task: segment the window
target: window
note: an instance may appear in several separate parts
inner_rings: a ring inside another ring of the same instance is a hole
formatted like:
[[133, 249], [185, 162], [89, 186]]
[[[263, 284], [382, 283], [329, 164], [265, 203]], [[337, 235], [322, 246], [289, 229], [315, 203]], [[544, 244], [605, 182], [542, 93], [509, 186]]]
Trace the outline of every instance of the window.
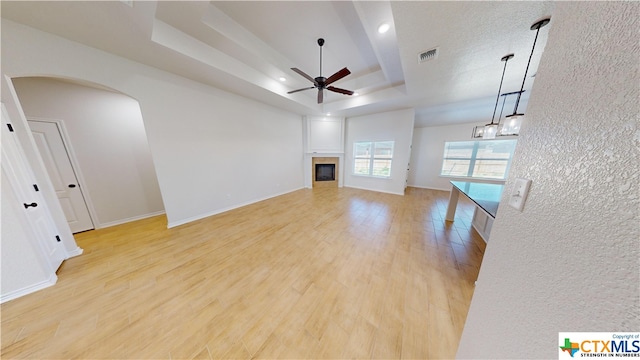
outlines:
[[441, 176], [458, 177], [489, 178], [490, 179], [506, 179], [507, 174], [516, 144], [516, 140], [496, 140], [494, 141], [477, 141], [445, 142], [443, 161], [441, 172]]
[[354, 142], [354, 174], [357, 175], [389, 178], [391, 173], [390, 174], [393, 154], [394, 141], [387, 141], [373, 142], [370, 141], [366, 142]]

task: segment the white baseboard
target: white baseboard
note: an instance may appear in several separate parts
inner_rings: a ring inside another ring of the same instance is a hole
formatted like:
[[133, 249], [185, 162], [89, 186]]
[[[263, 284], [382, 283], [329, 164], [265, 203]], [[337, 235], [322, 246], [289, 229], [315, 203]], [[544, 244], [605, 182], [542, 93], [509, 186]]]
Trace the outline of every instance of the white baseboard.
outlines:
[[83, 253], [83, 249], [79, 247], [77, 247], [72, 251], [68, 252], [68, 253], [67, 259], [77, 256], [81, 255]]
[[448, 192], [451, 191], [451, 188], [445, 189], [433, 187], [424, 186], [412, 185], [408, 185], [408, 187], [411, 187], [424, 189], [433, 190], [444, 191]]
[[160, 211], [159, 211], [142, 215], [123, 219], [105, 223], [102, 223], [97, 226], [96, 229], [100, 229], [109, 227], [119, 225], [126, 223], [144, 219], [160, 215], [165, 214], [164, 210]]
[[479, 231], [475, 224], [471, 223], [473, 224], [471, 224], [473, 228], [484, 241], [485, 243], [489, 243], [488, 242], [484, 235], [481, 231]]
[[2, 294], [0, 297], [0, 303], [3, 303], [26, 295], [43, 289], [49, 287], [53, 285], [57, 282], [57, 278], [56, 274], [51, 274], [50, 278], [44, 281], [28, 286], [24, 288], [12, 291], [6, 294]]
[[226, 212], [232, 210], [256, 203], [262, 201], [286, 194], [306, 188], [304, 187], [300, 187], [294, 189], [261, 198], [242, 203], [225, 208], [202, 214], [188, 218], [176, 221], [169, 222], [167, 227], [171, 228], [212, 216]]
[[360, 187], [352, 186], [347, 186], [345, 185], [344, 187], [357, 189], [362, 190], [378, 192], [390, 194], [403, 196], [405, 195], [404, 192], [399, 193], [397, 192], [384, 191], [382, 190], [372, 189]]

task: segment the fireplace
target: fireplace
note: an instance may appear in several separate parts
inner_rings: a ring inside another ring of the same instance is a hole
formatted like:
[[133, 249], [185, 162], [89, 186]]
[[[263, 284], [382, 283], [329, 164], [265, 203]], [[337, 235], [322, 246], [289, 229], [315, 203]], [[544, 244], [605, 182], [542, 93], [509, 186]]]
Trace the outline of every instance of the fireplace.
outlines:
[[335, 164], [315, 164], [315, 181], [335, 181]]
[[312, 174], [311, 178], [313, 187], [338, 187], [339, 167], [339, 157], [312, 157], [312, 167], [311, 165]]

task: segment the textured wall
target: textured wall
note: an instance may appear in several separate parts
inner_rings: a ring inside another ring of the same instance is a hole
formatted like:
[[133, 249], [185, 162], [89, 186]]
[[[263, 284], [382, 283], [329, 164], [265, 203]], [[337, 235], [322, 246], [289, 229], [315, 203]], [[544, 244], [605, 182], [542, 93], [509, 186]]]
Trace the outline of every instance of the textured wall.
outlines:
[[[550, 27], [542, 29], [550, 32], [536, 80], [498, 217], [494, 225], [457, 355], [461, 358], [557, 358], [559, 331], [638, 331], [640, 327], [640, 248], [639, 183], [640, 129], [639, 125], [640, 3], [567, 2], [557, 4]], [[534, 180], [522, 214], [507, 206], [507, 198], [517, 176]]]

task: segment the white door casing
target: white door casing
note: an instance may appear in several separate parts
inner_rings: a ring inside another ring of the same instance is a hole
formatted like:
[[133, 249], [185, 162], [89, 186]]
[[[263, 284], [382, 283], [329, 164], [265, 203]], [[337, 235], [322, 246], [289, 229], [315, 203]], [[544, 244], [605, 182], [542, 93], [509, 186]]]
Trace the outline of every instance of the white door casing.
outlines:
[[94, 229], [94, 226], [82, 192], [62, 137], [57, 124], [53, 122], [35, 121], [29, 119], [28, 123], [33, 135], [34, 139], [63, 210], [71, 230], [74, 233]]
[[3, 103], [2, 105], [2, 160], [1, 164], [3, 175], [10, 183], [2, 185], [10, 187], [19, 203], [18, 207], [22, 206], [25, 215], [24, 219], [32, 231], [37, 243], [37, 246], [41, 251], [51, 270], [55, 272], [66, 257], [66, 252], [59, 236], [59, 232], [50, 214], [44, 198], [37, 188], [35, 176], [27, 165], [26, 158], [15, 134], [10, 129], [11, 123]]

